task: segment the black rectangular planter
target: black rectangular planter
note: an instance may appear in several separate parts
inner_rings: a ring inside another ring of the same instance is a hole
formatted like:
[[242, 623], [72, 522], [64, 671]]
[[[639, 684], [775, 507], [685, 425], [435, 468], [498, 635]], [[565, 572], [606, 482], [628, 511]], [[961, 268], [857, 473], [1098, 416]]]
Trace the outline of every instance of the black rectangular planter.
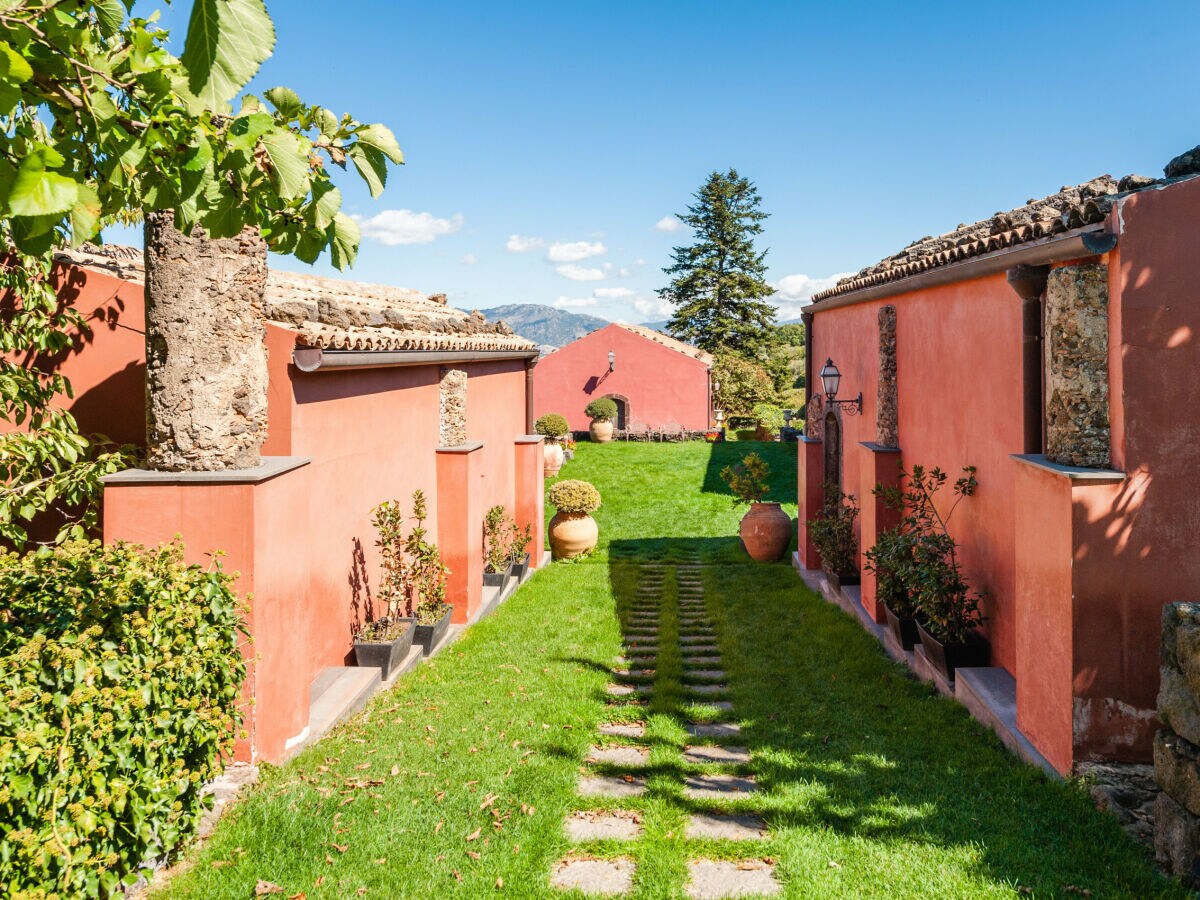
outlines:
[[436, 622], [432, 624], [417, 624], [415, 628], [415, 635], [413, 639], [413, 643], [422, 647], [424, 656], [429, 656], [434, 648], [443, 640], [449, 628], [453, 608], [448, 606], [442, 617]]
[[395, 668], [407, 655], [414, 641], [415, 621], [412, 617], [397, 620], [408, 625], [401, 636], [390, 642], [361, 642], [356, 639], [354, 645], [356, 663], [360, 667], [377, 667], [382, 670], [381, 676], [384, 681], [388, 679]]
[[483, 577], [483, 583], [485, 587], [503, 587], [506, 583], [509, 576], [508, 570], [501, 572], [484, 572]]
[[826, 572], [827, 577], [834, 588], [839, 589], [846, 586], [856, 586], [861, 584], [861, 577], [860, 573], [839, 574], [830, 572]]
[[966, 643], [956, 644], [943, 644], [934, 638], [918, 623], [918, 630], [922, 647], [929, 662], [936, 670], [949, 680], [953, 680], [956, 668], [987, 667], [990, 661], [990, 646], [985, 638], [974, 631]]
[[509, 570], [512, 575], [520, 582], [524, 579], [529, 570], [530, 554], [526, 552], [521, 561], [511, 564]]
[[906, 651], [911, 651], [919, 640], [918, 627], [915, 619], [898, 617], [886, 604], [882, 604], [890, 632], [898, 644]]

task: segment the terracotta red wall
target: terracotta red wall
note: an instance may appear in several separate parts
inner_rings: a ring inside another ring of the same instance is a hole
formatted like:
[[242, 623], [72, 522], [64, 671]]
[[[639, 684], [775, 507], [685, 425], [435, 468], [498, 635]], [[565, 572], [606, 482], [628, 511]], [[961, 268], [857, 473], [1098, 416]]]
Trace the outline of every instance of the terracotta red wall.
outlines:
[[[629, 399], [628, 428], [676, 426], [691, 430], [706, 430], [709, 426], [708, 364], [615, 325], [609, 325], [541, 358], [534, 369], [534, 416], [557, 412], [566, 416], [572, 430], [587, 431], [590, 421], [583, 411], [591, 400], [611, 394], [621, 395]], [[609, 373], [608, 352], [616, 352], [615, 370]]]

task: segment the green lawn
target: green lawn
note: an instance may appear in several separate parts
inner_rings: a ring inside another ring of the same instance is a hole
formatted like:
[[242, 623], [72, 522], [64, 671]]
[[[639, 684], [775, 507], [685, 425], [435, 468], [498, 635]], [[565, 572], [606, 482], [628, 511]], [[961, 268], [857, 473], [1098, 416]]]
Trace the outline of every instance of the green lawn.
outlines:
[[[601, 548], [587, 561], [549, 566], [447, 652], [375, 700], [365, 713], [286, 766], [269, 771], [184, 870], [160, 890], [162, 897], [247, 898], [261, 879], [312, 897], [557, 896], [548, 884], [550, 869], [571, 849], [562, 822], [575, 809], [614, 807], [639, 810], [645, 834], [632, 845], [600, 841], [581, 848], [594, 857], [629, 855], [637, 861], [635, 897], [682, 897], [689, 858], [773, 858], [788, 897], [932, 897], [1057, 896], [1130, 897], [1186, 896], [1156, 874], [1142, 851], [1074, 785], [1057, 783], [1015, 760], [959, 706], [911, 679], [846, 615], [808, 592], [786, 564], [753, 564], [733, 537], [739, 517], [716, 474], [725, 462], [752, 448], [765, 452], [778, 475], [777, 498], [794, 497], [795, 445], [581, 444], [561, 477], [590, 479], [602, 490]], [[737, 806], [762, 813], [771, 831], [768, 841], [750, 844], [686, 841], [681, 826], [694, 804], [680, 796], [684, 713], [676, 632], [676, 589], [671, 567], [665, 580], [654, 697], [645, 709], [610, 700], [604, 693], [644, 562], [716, 562], [702, 570], [712, 620], [761, 793]], [[646, 720], [650, 763], [647, 796], [620, 800], [580, 799], [574, 791], [600, 721]]]

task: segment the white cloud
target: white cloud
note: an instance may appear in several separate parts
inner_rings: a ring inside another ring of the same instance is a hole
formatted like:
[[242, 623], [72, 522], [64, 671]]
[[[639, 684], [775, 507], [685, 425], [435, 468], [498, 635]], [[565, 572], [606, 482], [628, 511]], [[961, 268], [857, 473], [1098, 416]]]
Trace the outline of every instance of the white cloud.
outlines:
[[630, 289], [622, 287], [613, 287], [609, 288], [596, 288], [593, 292], [596, 297], [611, 299], [616, 299], [634, 296], [635, 292]]
[[578, 242], [557, 242], [550, 245], [546, 257], [548, 261], [559, 263], [570, 263], [605, 254], [608, 250], [603, 243], [599, 242], [577, 241]]
[[673, 232], [679, 230], [683, 224], [677, 217], [673, 216], [666, 216], [661, 219], [653, 226], [655, 231], [666, 232]]
[[416, 212], [407, 209], [383, 210], [370, 218], [355, 217], [361, 228], [363, 237], [377, 241], [387, 246], [422, 244], [430, 243], [438, 237], [458, 231], [464, 223], [463, 215], [457, 213], [450, 218], [439, 218], [427, 212]]
[[658, 297], [645, 298], [641, 296], [633, 301], [634, 308], [646, 319], [653, 320], [668, 318], [673, 311], [674, 307], [670, 302]]
[[541, 238], [511, 234], [506, 243], [505, 248], [508, 252], [515, 253], [523, 253], [538, 249], [545, 246], [545, 241]]
[[805, 306], [810, 302], [813, 295], [834, 286], [838, 281], [853, 273], [837, 273], [823, 278], [814, 278], [804, 274], [788, 275], [772, 285], [776, 292], [770, 299], [778, 306], [781, 321], [799, 316]]
[[632, 270], [627, 267], [622, 267], [617, 271], [618, 277], [625, 278], [631, 277], [633, 273]]
[[597, 305], [599, 301], [595, 297], [587, 298], [571, 298], [564, 296], [560, 296], [553, 304], [554, 307], [561, 309], [580, 308], [589, 307]]
[[461, 262], [465, 265], [474, 265], [478, 263], [478, 257], [472, 253], [467, 253], [462, 257]]
[[584, 267], [572, 264], [565, 264], [556, 267], [555, 271], [563, 277], [575, 281], [586, 281], [603, 280], [605, 276], [602, 270], [594, 268]]

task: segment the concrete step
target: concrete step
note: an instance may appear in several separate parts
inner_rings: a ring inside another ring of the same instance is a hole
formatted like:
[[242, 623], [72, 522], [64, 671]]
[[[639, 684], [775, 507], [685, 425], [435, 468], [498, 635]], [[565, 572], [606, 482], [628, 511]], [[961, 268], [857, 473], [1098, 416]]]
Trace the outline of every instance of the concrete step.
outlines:
[[955, 673], [955, 696], [971, 713], [975, 718], [995, 731], [1002, 742], [1024, 760], [1043, 769], [1056, 778], [1062, 777], [1019, 729], [1017, 723], [1015, 678], [1001, 667], [958, 668]]
[[317, 740], [335, 726], [363, 708], [381, 684], [381, 669], [373, 667], [328, 667], [315, 679], [312, 686], [308, 733], [306, 744]]

